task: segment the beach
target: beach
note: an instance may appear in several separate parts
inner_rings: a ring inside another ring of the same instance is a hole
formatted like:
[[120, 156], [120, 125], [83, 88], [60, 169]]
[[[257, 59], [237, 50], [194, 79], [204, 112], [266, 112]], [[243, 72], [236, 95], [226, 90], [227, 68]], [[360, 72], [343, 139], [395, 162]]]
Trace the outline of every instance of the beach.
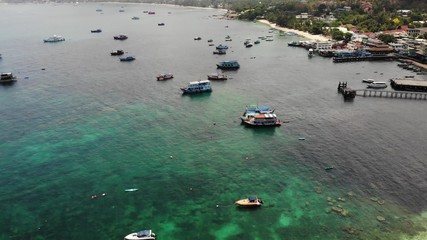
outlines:
[[261, 20], [256, 20], [259, 22], [267, 25], [275, 29], [287, 32], [293, 32], [302, 37], [315, 41], [327, 41], [331, 40], [329, 38], [322, 35], [314, 35], [307, 32], [302, 31], [278, 26], [274, 23], [269, 22], [268, 20], [263, 19]]

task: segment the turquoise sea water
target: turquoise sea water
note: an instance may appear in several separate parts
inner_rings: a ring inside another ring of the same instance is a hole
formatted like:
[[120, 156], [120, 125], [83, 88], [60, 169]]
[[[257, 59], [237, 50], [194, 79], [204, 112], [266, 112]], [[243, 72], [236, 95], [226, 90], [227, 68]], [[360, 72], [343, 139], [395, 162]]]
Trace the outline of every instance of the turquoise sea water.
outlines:
[[[223, 13], [217, 10], [137, 4], [4, 5], [0, 6], [0, 26], [7, 34], [0, 35], [0, 72], [13, 71], [19, 78], [14, 85], [0, 86], [0, 239], [121, 239], [129, 233], [146, 228], [153, 229], [160, 239], [426, 239], [427, 184], [424, 143], [427, 132], [427, 115], [424, 101], [356, 97], [355, 102], [344, 102], [335, 90], [339, 81], [348, 81], [353, 88], [363, 88], [362, 78], [381, 80], [410, 74], [392, 62], [367, 62], [334, 64], [328, 59], [317, 57], [308, 59], [305, 50], [287, 47], [286, 43], [299, 37], [282, 37], [274, 33], [274, 42], [264, 42], [247, 50], [242, 44], [245, 39], [268, 35], [268, 27], [256, 23], [225, 20], [217, 16]], [[182, 96], [178, 89], [215, 71], [217, 61], [238, 59], [242, 69], [228, 73], [230, 80], [212, 83], [213, 93], [194, 96]], [[254, 129], [242, 127], [238, 118], [248, 104], [267, 105], [275, 109], [280, 119], [290, 121], [279, 128]], [[235, 208], [234, 201], [255, 194], [264, 200], [265, 205], [255, 210]], [[226, 43], [231, 47], [225, 56], [215, 56], [205, 40], [212, 38], [215, 44]], [[108, 52], [121, 48], [137, 58], [133, 63], [121, 63]], [[63, 35], [67, 41], [55, 44], [43, 44], [42, 39], [54, 34]], [[176, 78], [158, 83], [154, 77], [163, 72], [173, 72]], [[113, 40], [113, 35], [126, 33], [130, 39], [121, 42]], [[156, 10], [156, 15], [145, 15], [144, 10]], [[101, 27], [102, 33], [94, 34], [89, 31]], [[226, 35], [233, 37], [233, 42], [223, 42]], [[130, 188], [138, 188], [137, 192], [125, 192]], [[193, 41], [196, 36], [202, 36], [202, 41]], [[323, 169], [329, 166], [335, 167], [328, 172]], [[130, 20], [134, 16], [140, 16], [141, 20]], [[164, 21], [165, 27], [156, 26]]]

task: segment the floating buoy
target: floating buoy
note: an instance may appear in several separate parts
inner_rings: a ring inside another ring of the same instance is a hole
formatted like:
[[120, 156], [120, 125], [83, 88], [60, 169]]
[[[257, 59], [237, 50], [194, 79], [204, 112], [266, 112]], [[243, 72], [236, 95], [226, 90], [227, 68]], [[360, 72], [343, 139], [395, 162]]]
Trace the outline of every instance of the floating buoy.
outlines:
[[173, 156], [171, 154], [170, 159], [173, 159]]

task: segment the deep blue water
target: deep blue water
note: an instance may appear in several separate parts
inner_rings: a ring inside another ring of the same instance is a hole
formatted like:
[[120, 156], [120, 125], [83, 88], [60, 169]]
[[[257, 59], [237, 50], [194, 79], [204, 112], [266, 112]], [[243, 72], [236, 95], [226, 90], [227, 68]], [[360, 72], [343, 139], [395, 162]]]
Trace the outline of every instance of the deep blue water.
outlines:
[[[364, 88], [363, 77], [380, 81], [413, 74], [398, 67], [396, 62], [364, 62], [335, 64], [329, 59], [318, 57], [308, 58], [305, 50], [288, 47], [286, 43], [300, 38], [274, 34], [274, 40], [246, 49], [243, 44], [245, 39], [269, 35], [267, 26], [257, 23], [221, 19], [223, 12], [218, 10], [139, 4], [105, 4], [60, 5], [44, 4], [0, 5], [0, 54], [0, 72], [14, 72], [18, 77], [16, 84], [0, 87], [0, 239], [121, 239], [127, 233], [150, 227], [162, 239], [375, 239], [400, 239], [406, 236], [425, 236], [427, 199], [426, 150], [427, 122], [426, 101], [396, 99], [356, 97], [353, 102], [345, 102], [335, 89], [339, 81], [347, 81], [352, 88]], [[241, 126], [238, 118], [248, 104], [270, 105], [281, 119], [290, 121], [277, 129], [252, 129]], [[190, 81], [205, 79], [207, 74], [217, 71], [215, 64], [223, 60], [239, 60], [241, 67], [238, 71], [227, 71], [229, 81], [212, 82], [213, 93], [194, 96], [183, 96], [179, 90]], [[267, 204], [254, 212], [235, 208], [232, 202], [250, 195], [259, 195]], [[136, 57], [135, 62], [123, 63], [108, 53], [119, 48]], [[208, 46], [207, 39], [213, 39], [215, 44], [226, 43], [230, 48], [226, 55], [213, 55], [213, 47]], [[67, 41], [49, 44], [41, 40], [55, 34], [64, 36]], [[166, 81], [156, 81], [156, 75], [171, 71], [176, 78]], [[330, 208], [339, 205], [349, 211], [349, 216], [342, 216]], [[115, 41], [112, 37], [120, 33], [128, 34], [129, 40]], [[103, 33], [89, 33], [95, 28], [101, 28]], [[231, 35], [233, 42], [224, 42], [226, 35]], [[349, 227], [356, 229], [357, 234], [348, 234]], [[137, 192], [124, 192], [129, 188], [139, 188]], [[144, 10], [156, 11], [155, 15], [147, 15]], [[376, 216], [383, 216], [387, 221], [379, 222]], [[324, 171], [326, 166], [334, 166], [333, 171]], [[139, 16], [141, 20], [130, 20], [134, 16]], [[200, 35], [201, 41], [192, 40]]]

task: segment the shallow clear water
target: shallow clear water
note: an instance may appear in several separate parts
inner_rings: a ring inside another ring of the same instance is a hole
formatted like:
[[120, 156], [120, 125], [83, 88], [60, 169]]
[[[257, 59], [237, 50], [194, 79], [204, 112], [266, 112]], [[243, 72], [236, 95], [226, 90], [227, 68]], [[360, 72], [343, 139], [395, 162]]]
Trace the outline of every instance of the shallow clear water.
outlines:
[[[20, 5], [4, 5], [0, 6], [0, 27], [3, 33], [0, 37], [0, 72], [14, 72], [20, 79], [12, 86], [0, 86], [0, 239], [121, 239], [125, 234], [149, 227], [162, 239], [376, 239], [397, 239], [414, 236], [425, 237], [427, 187], [425, 137], [427, 133], [426, 101], [356, 97], [353, 102], [345, 102], [335, 90], [339, 81], [347, 81], [352, 88], [364, 88], [361, 78], [373, 78], [379, 81], [412, 74], [397, 67], [395, 62], [366, 62], [333, 64], [330, 59], [316, 57], [309, 59], [304, 49], [288, 47], [286, 43], [299, 38], [274, 34], [274, 40], [247, 49], [242, 45], [245, 39], [268, 35], [268, 27], [254, 23], [220, 19], [221, 11], [214, 10], [138, 4]], [[213, 82], [213, 93], [194, 96], [183, 96], [180, 91], [188, 82], [203, 79], [216, 69], [215, 64], [223, 60], [239, 60], [241, 67], [238, 71], [228, 71], [229, 80]], [[290, 121], [279, 128], [251, 129], [240, 125], [239, 115], [249, 103], [271, 106], [281, 119]], [[236, 208], [233, 201], [256, 194], [266, 202], [260, 209], [250, 210]], [[226, 55], [213, 55], [206, 39], [213, 39], [215, 44], [226, 43], [230, 48]], [[119, 48], [136, 57], [135, 62], [123, 63], [108, 53]], [[65, 36], [66, 42], [46, 44], [41, 40], [55, 34]], [[172, 72], [176, 77], [171, 80], [158, 82], [155, 77], [162, 72]], [[129, 40], [115, 42], [113, 35], [127, 33]], [[348, 211], [347, 217], [330, 209], [339, 205]], [[102, 28], [102, 33], [89, 33], [95, 28]], [[226, 35], [231, 35], [233, 42], [224, 42]], [[144, 10], [156, 11], [156, 15], [147, 15]], [[124, 192], [129, 188], [139, 188], [137, 192]], [[385, 222], [378, 222], [377, 215], [385, 218]], [[323, 169], [329, 166], [335, 167], [328, 172]], [[139, 16], [141, 20], [130, 20], [134, 16]], [[192, 40], [200, 35], [201, 41]]]

